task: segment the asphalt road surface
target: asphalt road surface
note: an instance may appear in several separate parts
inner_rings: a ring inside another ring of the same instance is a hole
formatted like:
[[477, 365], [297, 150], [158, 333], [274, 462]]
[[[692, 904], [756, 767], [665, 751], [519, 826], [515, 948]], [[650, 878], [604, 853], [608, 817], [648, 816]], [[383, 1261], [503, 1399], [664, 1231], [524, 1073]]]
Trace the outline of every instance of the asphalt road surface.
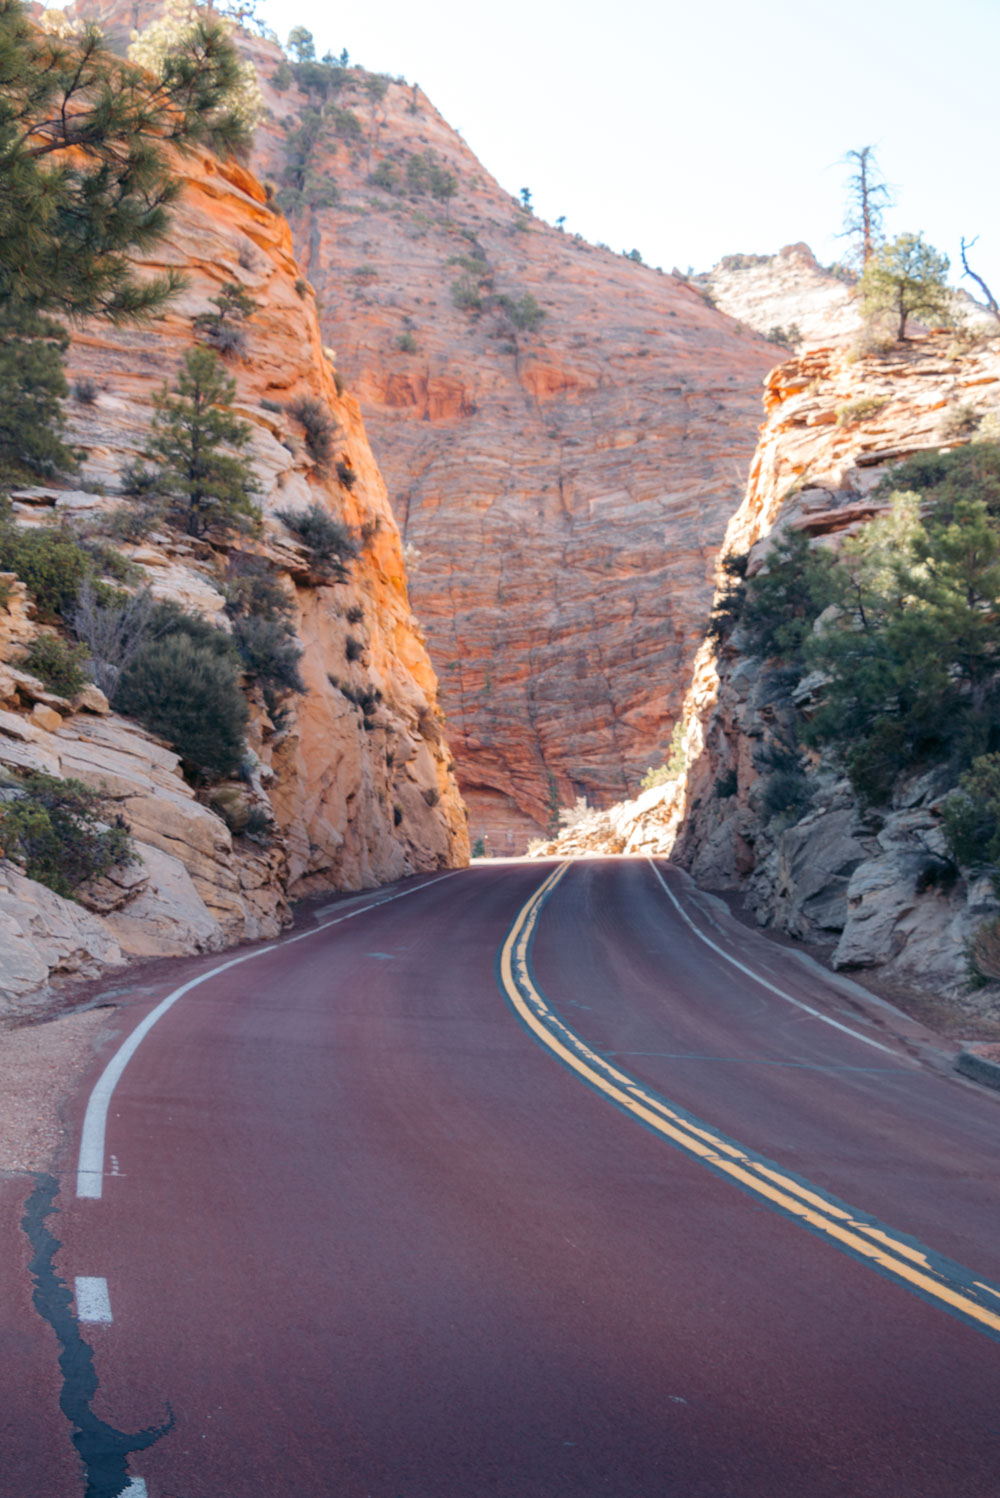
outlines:
[[1000, 1097], [954, 1076], [922, 1027], [735, 922], [673, 869], [639, 859], [557, 865], [510, 863], [415, 881], [327, 908], [275, 945], [190, 961], [132, 1001], [71, 1109], [72, 1148], [56, 1177], [4, 1182], [0, 1194], [2, 1381], [0, 1495], [20, 1498], [522, 1498], [997, 1498], [1000, 1493]]

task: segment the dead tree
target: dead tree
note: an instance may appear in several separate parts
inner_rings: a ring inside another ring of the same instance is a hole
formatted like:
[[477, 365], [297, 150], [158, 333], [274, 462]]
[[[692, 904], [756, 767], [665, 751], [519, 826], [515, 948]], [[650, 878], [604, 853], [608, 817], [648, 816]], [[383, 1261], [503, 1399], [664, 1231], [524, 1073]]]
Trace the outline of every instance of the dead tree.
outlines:
[[871, 144], [858, 149], [847, 151], [844, 161], [855, 169], [847, 184], [849, 196], [843, 234], [854, 238], [862, 272], [866, 269], [883, 237], [882, 216], [884, 211], [893, 202], [888, 184], [878, 178], [878, 165]]
[[978, 240], [978, 235], [974, 239], [966, 243], [964, 236], [961, 240], [961, 256], [963, 267], [963, 274], [975, 281], [981, 289], [986, 301], [986, 305], [995, 318], [1000, 322], [1000, 307], [986, 282], [975, 272], [970, 267], [967, 260], [967, 250], [972, 248]]

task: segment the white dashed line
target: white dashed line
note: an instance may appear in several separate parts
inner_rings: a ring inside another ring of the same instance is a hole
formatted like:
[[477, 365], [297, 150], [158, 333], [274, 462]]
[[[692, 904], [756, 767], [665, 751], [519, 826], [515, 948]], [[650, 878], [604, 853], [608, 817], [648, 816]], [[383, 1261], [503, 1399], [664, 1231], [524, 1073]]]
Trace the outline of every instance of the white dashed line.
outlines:
[[75, 1293], [78, 1321], [89, 1323], [111, 1323], [113, 1319], [111, 1310], [107, 1280], [102, 1277], [91, 1277], [77, 1276], [75, 1280]]

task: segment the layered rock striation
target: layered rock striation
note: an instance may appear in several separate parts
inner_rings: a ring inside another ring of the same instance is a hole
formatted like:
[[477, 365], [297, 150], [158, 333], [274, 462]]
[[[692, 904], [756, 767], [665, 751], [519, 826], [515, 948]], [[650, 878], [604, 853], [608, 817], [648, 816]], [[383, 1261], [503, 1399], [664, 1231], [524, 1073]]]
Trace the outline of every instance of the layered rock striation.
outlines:
[[[635, 789], [643, 770], [663, 756], [710, 605], [714, 557], [739, 496], [755, 440], [760, 380], [776, 359], [774, 347], [709, 306], [696, 288], [540, 222], [506, 195], [417, 87], [316, 64], [310, 90], [292, 78], [276, 47], [246, 37], [241, 44], [256, 63], [271, 116], [258, 133], [256, 163], [288, 206], [297, 250], [318, 298], [323, 331], [360, 406], [410, 555], [412, 595], [440, 673], [442, 703], [475, 838], [484, 835], [495, 851], [513, 850], [579, 793], [606, 804]], [[304, 128], [316, 130], [305, 167], [301, 167]]]
[[[466, 861], [466, 824], [424, 640], [410, 607], [400, 535], [353, 396], [340, 392], [285, 222], [250, 172], [207, 155], [180, 160], [183, 187], [167, 243], [157, 248], [155, 266], [182, 270], [186, 286], [162, 319], [140, 330], [89, 324], [76, 332], [69, 356], [71, 438], [84, 460], [71, 484], [16, 492], [13, 518], [24, 527], [64, 521], [87, 530], [135, 502], [122, 493], [122, 469], [140, 456], [149, 433], [154, 396], [177, 372], [196, 335], [195, 321], [226, 282], [237, 282], [259, 305], [244, 327], [245, 345], [224, 360], [237, 385], [236, 412], [249, 426], [263, 522], [259, 537], [197, 540], [165, 527], [135, 545], [122, 544], [153, 593], [227, 627], [222, 587], [232, 549], [255, 554], [283, 589], [303, 652], [299, 666], [307, 691], [288, 695], [272, 714], [254, 689], [244, 778], [227, 789], [191, 790], [171, 749], [112, 713], [96, 688], [71, 703], [50, 694], [18, 664], [39, 627], [23, 587], [11, 586], [0, 624], [0, 766], [72, 777], [106, 793], [131, 826], [142, 861], [84, 896], [84, 905], [61, 899], [0, 859], [0, 997], [21, 1004], [51, 976], [94, 972], [132, 956], [212, 950], [235, 941], [274, 935], [288, 917], [288, 899], [320, 889], [355, 889]], [[342, 582], [326, 576], [276, 511], [303, 511], [316, 504], [357, 537], [358, 552]], [[289, 406], [304, 397], [320, 404], [335, 428], [333, 462], [318, 465]], [[272, 829], [267, 848], [234, 834], [223, 814], [234, 801], [255, 808]]]

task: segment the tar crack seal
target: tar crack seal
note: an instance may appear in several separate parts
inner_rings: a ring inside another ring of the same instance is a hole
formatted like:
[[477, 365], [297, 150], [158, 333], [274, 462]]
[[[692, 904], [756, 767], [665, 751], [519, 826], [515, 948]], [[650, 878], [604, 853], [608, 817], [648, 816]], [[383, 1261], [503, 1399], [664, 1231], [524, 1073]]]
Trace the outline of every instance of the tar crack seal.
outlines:
[[59, 1344], [59, 1363], [63, 1379], [59, 1406], [73, 1428], [72, 1439], [85, 1468], [86, 1498], [118, 1498], [130, 1486], [127, 1463], [128, 1454], [149, 1448], [172, 1428], [175, 1420], [169, 1406], [167, 1423], [132, 1434], [118, 1430], [97, 1417], [90, 1408], [99, 1387], [91, 1347], [82, 1337], [72, 1306], [72, 1292], [55, 1271], [54, 1256], [61, 1244], [46, 1226], [46, 1219], [59, 1209], [54, 1204], [60, 1186], [53, 1176], [36, 1174], [37, 1184], [27, 1202], [21, 1223], [33, 1250], [30, 1267], [34, 1283], [33, 1302], [41, 1317], [52, 1327]]

